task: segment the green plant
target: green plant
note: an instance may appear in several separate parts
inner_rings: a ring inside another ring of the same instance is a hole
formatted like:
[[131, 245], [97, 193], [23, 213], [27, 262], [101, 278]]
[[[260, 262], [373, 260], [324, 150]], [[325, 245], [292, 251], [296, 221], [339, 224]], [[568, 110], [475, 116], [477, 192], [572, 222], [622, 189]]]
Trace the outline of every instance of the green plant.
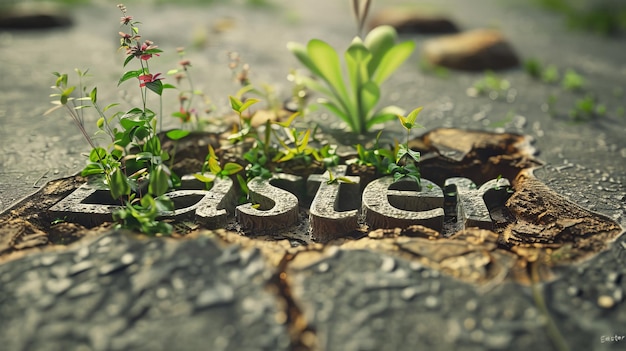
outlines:
[[275, 87], [269, 84], [260, 84], [260, 87], [252, 83], [250, 79], [250, 65], [243, 61], [239, 53], [235, 52], [229, 52], [229, 68], [232, 72], [234, 79], [238, 82], [241, 87], [236, 96], [245, 101], [244, 94], [251, 94], [256, 96], [265, 101], [269, 110], [273, 112], [276, 118], [279, 117], [282, 106], [277, 93]]
[[207, 191], [211, 188], [216, 178], [224, 178], [235, 174], [243, 170], [243, 166], [233, 162], [228, 162], [222, 167], [213, 147], [210, 144], [208, 148], [208, 153], [200, 173], [194, 173], [193, 176], [197, 179], [205, 184]]
[[509, 81], [500, 77], [492, 71], [486, 71], [483, 77], [475, 82], [472, 87], [468, 88], [468, 95], [474, 97], [481, 95], [486, 95], [493, 100], [505, 96], [511, 86]]
[[396, 30], [389, 26], [381, 26], [372, 30], [364, 40], [356, 36], [344, 54], [347, 76], [347, 83], [344, 79], [339, 56], [336, 50], [326, 42], [318, 39], [310, 40], [306, 46], [292, 42], [288, 43], [288, 48], [303, 65], [320, 81], [306, 77], [302, 77], [304, 84], [312, 90], [322, 94], [325, 98], [318, 102], [348, 125], [353, 133], [363, 134], [375, 125], [395, 118], [396, 114], [401, 113], [398, 107], [390, 106], [377, 110], [376, 108], [381, 96], [381, 85], [411, 54], [415, 47], [415, 42], [408, 41], [396, 44], [397, 36]]
[[560, 78], [560, 73], [559, 75], [558, 68], [554, 65], [548, 65], [542, 72], [541, 77], [542, 81], [546, 83], [553, 83], [557, 82]]
[[[113, 218], [121, 227], [139, 230], [147, 234], [170, 233], [172, 228], [169, 224], [157, 220], [159, 213], [174, 210], [173, 202], [164, 194], [170, 189], [180, 184], [180, 179], [163, 163], [169, 159], [169, 154], [162, 149], [160, 140], [157, 134], [157, 113], [148, 108], [148, 90], [157, 95], [159, 99], [159, 115], [162, 116], [162, 89], [174, 87], [163, 83], [159, 73], [152, 74], [148, 61], [162, 51], [150, 41], [140, 41], [139, 30], [132, 16], [127, 15], [126, 9], [121, 3], [118, 7], [122, 13], [121, 23], [129, 31], [120, 33], [120, 48], [126, 51], [124, 67], [134, 60], [139, 61], [139, 68], [125, 72], [119, 80], [118, 85], [132, 79], [138, 80], [142, 104], [124, 113], [120, 112], [107, 116], [107, 111], [118, 104], [110, 104], [102, 109], [98, 103], [97, 87], [88, 92], [82, 81], [88, 74], [76, 69], [79, 79], [78, 88], [68, 85], [68, 74], [54, 73], [57, 78], [54, 88], [58, 90], [58, 94], [52, 94], [55, 106], [45, 114], [64, 107], [91, 147], [88, 163], [80, 174], [89, 177], [97, 177], [109, 190], [112, 198], [117, 199], [125, 206], [113, 211]], [[107, 147], [99, 147], [85, 129], [83, 112], [88, 107], [94, 108], [99, 117], [97, 121], [98, 134], [105, 134], [111, 139]], [[79, 97], [72, 96], [78, 90]]]
[[593, 119], [597, 117], [602, 116], [606, 114], [606, 106], [602, 104], [599, 104], [594, 96], [589, 94], [583, 98], [576, 100], [575, 105], [569, 112], [569, 117], [576, 121], [584, 121]]
[[566, 90], [575, 91], [582, 90], [585, 84], [584, 78], [575, 71], [571, 69], [568, 69], [565, 74], [562, 81], [562, 87]]
[[403, 128], [407, 131], [405, 143], [399, 145], [395, 154], [395, 159], [393, 163], [390, 163], [388, 167], [389, 173], [393, 175], [394, 181], [397, 181], [405, 177], [412, 179], [420, 186], [421, 182], [421, 176], [418, 164], [420, 160], [420, 153], [409, 148], [408, 144], [411, 130], [415, 128], [422, 128], [422, 126], [416, 123], [416, 120], [423, 107], [418, 107], [409, 113], [406, 117], [402, 115], [397, 115], [397, 117], [400, 121]]
[[538, 59], [531, 58], [527, 59], [524, 63], [524, 68], [527, 73], [532, 77], [537, 79], [541, 77], [541, 74], [543, 69], [541, 64]]
[[[280, 122], [274, 122], [274, 124], [281, 126], [287, 137], [288, 138], [282, 138], [275, 134], [276, 138], [283, 149], [279, 151], [273, 159], [274, 162], [280, 163], [292, 160], [297, 160], [306, 165], [311, 164], [314, 159], [313, 153], [316, 150], [308, 145], [311, 138], [311, 129], [308, 129], [301, 131], [292, 126], [293, 120], [300, 115], [299, 112], [295, 112], [286, 121]], [[288, 140], [293, 143], [293, 147], [288, 144]]]
[[371, 148], [367, 148], [360, 144], [355, 145], [357, 153], [357, 158], [353, 161], [358, 165], [373, 167], [380, 174], [388, 174], [389, 162], [394, 160], [397, 152], [379, 146], [379, 141], [382, 131], [380, 131], [376, 137], [373, 145]]
[[254, 128], [252, 126], [252, 119], [255, 114], [249, 111], [247, 115], [245, 113], [251, 106], [259, 102], [259, 99], [249, 98], [242, 102], [241, 97], [246, 90], [245, 86], [236, 96], [229, 96], [229, 99], [232, 110], [239, 116], [239, 129], [228, 137], [231, 142], [236, 143], [240, 142], [244, 140], [254, 132]]
[[[177, 51], [180, 57], [178, 64], [178, 68], [172, 69], [167, 72], [168, 75], [173, 75], [178, 85], [184, 80], [187, 82], [188, 88], [184, 90], [180, 89], [178, 95], [179, 107], [178, 111], [173, 112], [171, 116], [180, 120], [182, 129], [189, 125], [188, 129], [193, 129], [197, 130], [201, 129], [201, 123], [205, 122], [200, 117], [200, 109], [207, 115], [211, 113], [214, 108], [209, 98], [200, 90], [196, 89], [189, 71], [192, 68], [190, 60], [185, 58], [186, 53], [184, 48], [180, 47]], [[196, 97], [201, 98], [205, 107], [201, 109], [195, 105], [196, 101]]]
[[329, 179], [325, 182], [329, 185], [341, 183], [345, 183], [352, 184], [355, 183], [347, 177], [342, 176], [336, 177], [335, 176], [330, 169], [328, 169], [329, 175]]

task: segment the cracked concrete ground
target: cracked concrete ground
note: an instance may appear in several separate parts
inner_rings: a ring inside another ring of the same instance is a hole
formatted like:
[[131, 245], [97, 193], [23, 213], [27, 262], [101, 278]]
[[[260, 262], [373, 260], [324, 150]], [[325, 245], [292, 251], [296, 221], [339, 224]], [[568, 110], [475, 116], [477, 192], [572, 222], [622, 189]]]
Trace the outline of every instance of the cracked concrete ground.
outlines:
[[[368, 249], [328, 248], [313, 261], [304, 255], [286, 256], [280, 250], [273, 256], [258, 248], [228, 244], [215, 233], [184, 241], [139, 238], [115, 231], [58, 253], [35, 254], [0, 264], [0, 341], [12, 350], [120, 350], [131, 349], [291, 350], [413, 350], [418, 347], [443, 350], [526, 349], [623, 350], [626, 341], [611, 341], [609, 337], [625, 335], [626, 241], [619, 237], [607, 251], [576, 265], [559, 267], [554, 281], [532, 287], [506, 282], [486, 291], [405, 259]], [[531, 79], [520, 69], [501, 72], [515, 90], [513, 101], [468, 96], [466, 90], [483, 74], [451, 71], [446, 79], [419, 70], [417, 54], [389, 83], [386, 100], [408, 108], [425, 105], [419, 121], [429, 130], [441, 126], [510, 131], [533, 136], [545, 166], [534, 173], [552, 189], [581, 206], [612, 218], [624, 227], [626, 167], [625, 118], [618, 111], [623, 107], [626, 67], [623, 58], [624, 37], [608, 38], [567, 30], [559, 17], [522, 2], [445, 0], [425, 2], [430, 8], [441, 9], [463, 29], [500, 27], [522, 59], [533, 57], [562, 69], [574, 69], [586, 78], [586, 89], [594, 93], [607, 108], [607, 114], [589, 122], [572, 123], [566, 113], [582, 95]], [[102, 100], [123, 101], [133, 95], [115, 93], [115, 84], [122, 70], [115, 52], [118, 14], [116, 7], [95, 5], [70, 9], [75, 26], [54, 31], [0, 31], [0, 123], [0, 209], [4, 209], [52, 179], [75, 174], [82, 167], [87, 146], [63, 115], [40, 117], [48, 108], [52, 71], [71, 72], [75, 67], [91, 69]], [[327, 38], [333, 45], [346, 45], [354, 33], [347, 3], [332, 1], [309, 3], [277, 1], [278, 7], [261, 9], [234, 4], [202, 7], [129, 5], [129, 9], [142, 23], [142, 32], [166, 51], [160, 59], [166, 71], [178, 62], [174, 48], [197, 40], [205, 45], [189, 52], [201, 86], [224, 112], [228, 95], [237, 91], [227, 68], [227, 51], [236, 50], [252, 65], [253, 80], [275, 84], [285, 97], [291, 89], [284, 77], [297, 64], [284, 47], [289, 40], [304, 42], [313, 37]], [[557, 96], [556, 117], [544, 111], [550, 94]], [[429, 36], [414, 36], [419, 48]]]

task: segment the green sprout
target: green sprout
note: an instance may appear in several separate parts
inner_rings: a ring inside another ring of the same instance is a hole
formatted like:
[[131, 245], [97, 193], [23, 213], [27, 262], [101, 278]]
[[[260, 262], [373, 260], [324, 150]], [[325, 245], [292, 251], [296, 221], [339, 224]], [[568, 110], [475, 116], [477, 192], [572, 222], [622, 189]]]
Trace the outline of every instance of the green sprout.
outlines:
[[584, 78], [572, 69], [568, 69], [565, 74], [562, 81], [562, 85], [565, 90], [573, 91], [577, 91], [582, 90], [585, 84]]
[[222, 167], [213, 147], [209, 144], [209, 151], [200, 173], [194, 173], [193, 176], [200, 181], [204, 183], [207, 190], [211, 188], [216, 178], [225, 178], [235, 174], [243, 170], [243, 166], [236, 163], [230, 162], [227, 163]]
[[411, 54], [415, 47], [415, 42], [408, 41], [396, 44], [397, 36], [395, 29], [389, 26], [381, 26], [372, 30], [364, 40], [356, 36], [344, 54], [348, 80], [345, 81], [339, 56], [336, 50], [326, 42], [318, 39], [313, 39], [305, 46], [301, 44], [292, 42], [288, 43], [288, 48], [295, 56], [318, 80], [302, 76], [303, 81], [308, 88], [319, 93], [325, 97], [318, 102], [346, 123], [353, 133], [364, 134], [375, 125], [394, 119], [397, 114], [401, 113], [399, 107], [391, 106], [380, 109], [376, 108], [381, 96], [381, 85]]
[[405, 177], [412, 179], [420, 186], [421, 182], [421, 176], [418, 164], [420, 160], [420, 153], [409, 148], [408, 146], [411, 130], [415, 128], [422, 128], [424, 127], [416, 123], [417, 117], [424, 107], [418, 107], [409, 113], [406, 117], [402, 115], [397, 115], [397, 117], [400, 121], [402, 126], [407, 132], [406, 137], [406, 141], [404, 144], [400, 144], [395, 155], [395, 161], [388, 166], [389, 173], [393, 175], [394, 181], [397, 181]]

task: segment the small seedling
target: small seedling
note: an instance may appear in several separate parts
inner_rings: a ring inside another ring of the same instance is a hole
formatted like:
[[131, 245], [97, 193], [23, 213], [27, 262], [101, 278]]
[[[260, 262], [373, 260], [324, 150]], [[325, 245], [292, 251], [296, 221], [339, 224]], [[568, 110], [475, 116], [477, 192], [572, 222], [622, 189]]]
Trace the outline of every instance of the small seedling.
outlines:
[[495, 100], [505, 95], [511, 86], [509, 81], [500, 77], [491, 71], [486, 71], [484, 77], [474, 83], [472, 87], [467, 90], [467, 94], [472, 97], [475, 97], [481, 95], [486, 95], [493, 100]]
[[532, 77], [536, 79], [540, 79], [543, 69], [543, 68], [541, 64], [537, 59], [532, 58], [527, 60], [524, 63], [524, 68], [527, 73]]
[[211, 188], [216, 178], [224, 178], [235, 174], [243, 170], [243, 166], [236, 163], [230, 162], [226, 163], [223, 167], [221, 166], [215, 151], [211, 145], [208, 146], [209, 151], [200, 173], [194, 173], [193, 176], [197, 179], [205, 184], [207, 191]]
[[334, 184], [345, 183], [349, 184], [353, 184], [354, 182], [347, 177], [341, 176], [336, 178], [330, 169], [326, 170], [329, 172], [329, 178], [326, 182], [326, 184], [330, 185]]
[[246, 90], [244, 87], [236, 96], [229, 96], [229, 99], [232, 110], [239, 116], [239, 129], [229, 136], [228, 139], [234, 143], [241, 142], [253, 132], [252, 122], [251, 121], [254, 116], [254, 113], [249, 111], [246, 115], [245, 112], [253, 105], [261, 101], [258, 99], [250, 98], [243, 101], [240, 98]]
[[565, 74], [562, 81], [562, 86], [565, 90], [574, 91], [578, 91], [582, 90], [585, 84], [584, 78], [575, 71], [571, 69], [568, 69]]
[[63, 217], [65, 218], [57, 218], [52, 221], [51, 222], [51, 226], [58, 225], [56, 224], [66, 223], [67, 217]]
[[420, 128], [424, 127], [416, 123], [417, 116], [424, 107], [418, 107], [409, 113], [406, 117], [398, 114], [397, 117], [400, 121], [403, 128], [407, 131], [406, 140], [405, 144], [400, 144], [395, 155], [395, 159], [394, 162], [389, 164], [388, 169], [389, 173], [393, 175], [394, 181], [398, 181], [402, 178], [407, 177], [415, 181], [420, 187], [421, 183], [421, 176], [418, 164], [420, 160], [420, 153], [409, 148], [408, 146], [411, 130], [415, 128]]
[[606, 114], [606, 106], [602, 104], [598, 104], [596, 100], [590, 93], [583, 98], [579, 99], [575, 102], [575, 106], [570, 110], [569, 115], [574, 121], [587, 121]]

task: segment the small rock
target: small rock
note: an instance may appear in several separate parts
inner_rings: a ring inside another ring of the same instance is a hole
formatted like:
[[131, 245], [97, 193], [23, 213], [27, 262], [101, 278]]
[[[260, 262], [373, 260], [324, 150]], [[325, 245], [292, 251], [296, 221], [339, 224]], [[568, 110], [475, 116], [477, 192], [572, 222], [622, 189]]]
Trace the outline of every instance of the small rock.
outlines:
[[235, 294], [233, 288], [229, 286], [225, 285], [218, 285], [207, 289], [201, 292], [198, 296], [196, 300], [196, 308], [205, 308], [217, 306], [232, 303], [235, 298]]
[[66, 27], [72, 25], [72, 19], [66, 15], [58, 11], [42, 8], [39, 9], [27, 7], [29, 8], [18, 8], [10, 9], [5, 13], [0, 14], [0, 28], [7, 29], [18, 29], [22, 30], [33, 29], [42, 29], [58, 27]]
[[429, 40], [424, 45], [423, 54], [428, 61], [433, 65], [463, 70], [494, 70], [511, 68], [519, 65], [519, 60], [512, 48], [500, 32], [494, 30], [480, 29], [457, 34], [444, 36]]
[[371, 20], [369, 24], [370, 29], [383, 25], [388, 25], [394, 27], [398, 33], [424, 33], [428, 34], [435, 33], [454, 33], [458, 32], [457, 26], [449, 19], [443, 16], [430, 14], [415, 10], [408, 10], [405, 8], [388, 8], [376, 14]]
[[615, 304], [613, 297], [606, 295], [601, 295], [598, 299], [597, 303], [601, 308], [608, 309], [612, 308]]

